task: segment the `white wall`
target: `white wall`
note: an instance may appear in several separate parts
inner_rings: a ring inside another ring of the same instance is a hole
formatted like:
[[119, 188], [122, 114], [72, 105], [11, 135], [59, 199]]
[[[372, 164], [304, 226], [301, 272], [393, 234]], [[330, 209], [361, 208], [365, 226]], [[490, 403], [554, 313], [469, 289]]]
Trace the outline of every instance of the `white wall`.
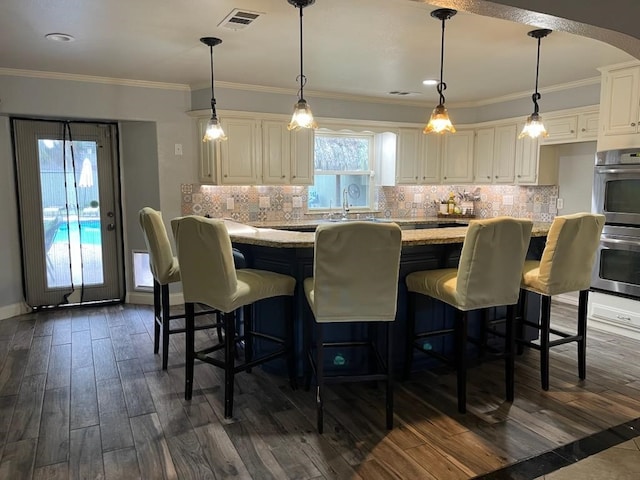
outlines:
[[557, 150], [559, 158], [559, 177], [558, 181], [559, 191], [559, 197], [564, 199], [564, 208], [557, 213], [563, 215], [574, 213], [591, 211], [591, 204], [596, 148], [596, 141], [570, 144], [558, 145]]

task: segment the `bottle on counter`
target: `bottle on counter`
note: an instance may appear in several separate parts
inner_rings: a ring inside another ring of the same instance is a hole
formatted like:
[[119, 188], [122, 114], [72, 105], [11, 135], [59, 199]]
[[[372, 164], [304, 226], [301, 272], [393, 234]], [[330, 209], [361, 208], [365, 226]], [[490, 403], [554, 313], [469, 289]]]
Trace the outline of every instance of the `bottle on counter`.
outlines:
[[447, 207], [448, 214], [454, 214], [455, 212], [455, 202], [454, 193], [452, 192], [450, 192], [448, 202], [448, 209]]

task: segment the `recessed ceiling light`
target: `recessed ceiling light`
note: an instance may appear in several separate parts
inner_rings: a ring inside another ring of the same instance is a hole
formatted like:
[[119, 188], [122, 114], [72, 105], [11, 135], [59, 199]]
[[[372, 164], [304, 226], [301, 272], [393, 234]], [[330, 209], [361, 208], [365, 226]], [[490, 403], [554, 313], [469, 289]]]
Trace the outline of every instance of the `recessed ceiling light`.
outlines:
[[438, 81], [433, 79], [427, 79], [422, 82], [422, 84], [428, 86], [432, 86], [437, 85]]
[[60, 42], [70, 42], [75, 40], [75, 38], [71, 35], [63, 33], [50, 33], [45, 35], [45, 38], [49, 40]]

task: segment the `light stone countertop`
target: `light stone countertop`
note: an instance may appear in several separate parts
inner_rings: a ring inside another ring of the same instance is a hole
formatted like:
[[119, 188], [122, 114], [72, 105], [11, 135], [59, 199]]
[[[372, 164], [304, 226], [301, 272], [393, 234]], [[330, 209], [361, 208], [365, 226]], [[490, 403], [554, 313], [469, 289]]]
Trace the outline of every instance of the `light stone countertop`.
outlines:
[[[236, 243], [281, 248], [314, 248], [315, 232], [304, 232], [255, 227], [225, 220], [232, 242]], [[466, 234], [467, 226], [460, 227], [402, 230], [402, 246], [410, 246], [440, 244], [463, 243]], [[551, 223], [533, 223], [532, 237], [546, 236]]]

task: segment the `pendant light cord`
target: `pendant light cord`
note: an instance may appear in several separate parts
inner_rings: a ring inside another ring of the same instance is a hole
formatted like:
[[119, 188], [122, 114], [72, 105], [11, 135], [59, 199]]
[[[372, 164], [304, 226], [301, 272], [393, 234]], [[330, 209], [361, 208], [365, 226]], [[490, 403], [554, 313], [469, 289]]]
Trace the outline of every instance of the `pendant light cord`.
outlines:
[[210, 61], [211, 83], [211, 100], [212, 118], [216, 118], [215, 102], [214, 89], [214, 80], [213, 57], [213, 45], [210, 45]]
[[304, 96], [303, 89], [306, 82], [306, 78], [303, 72], [303, 12], [303, 8], [301, 5], [299, 8], [299, 21], [300, 43], [300, 74], [298, 78], [300, 83], [299, 96], [299, 100], [304, 100]]
[[541, 96], [538, 91], [538, 84], [539, 68], [541, 37], [537, 37], [537, 55], [536, 68], [535, 87], [535, 91], [533, 95], [532, 94], [532, 98], [534, 105], [534, 114], [538, 114], [539, 112], [538, 100], [540, 100]]
[[446, 83], [443, 82], [443, 74], [444, 52], [445, 26], [446, 18], [442, 18], [442, 22], [441, 45], [441, 50], [440, 73], [440, 81], [437, 86], [437, 90], [439, 94], [439, 101], [440, 105], [444, 105], [445, 99], [443, 92], [447, 88]]

